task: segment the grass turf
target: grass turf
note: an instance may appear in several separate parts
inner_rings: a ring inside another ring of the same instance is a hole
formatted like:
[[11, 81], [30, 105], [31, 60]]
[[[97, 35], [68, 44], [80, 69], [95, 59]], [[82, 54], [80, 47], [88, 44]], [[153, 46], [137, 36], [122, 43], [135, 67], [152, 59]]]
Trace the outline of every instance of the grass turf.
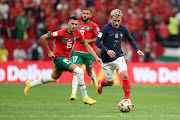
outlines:
[[141, 120], [180, 120], [180, 86], [155, 86], [131, 85], [131, 101], [135, 104], [135, 108], [134, 108], [128, 113], [123, 113], [118, 110], [118, 102], [124, 98], [124, 94], [121, 86], [117, 86], [107, 87], [103, 89], [103, 93], [100, 95], [94, 92], [92, 85], [87, 85], [88, 96], [98, 101], [95, 105], [87, 105], [83, 104], [82, 97], [79, 88], [77, 95], [78, 99], [75, 101], [70, 101], [69, 99], [71, 92], [71, 85], [44, 85], [33, 88], [29, 93], [27, 97], [24, 97], [23, 90], [25, 85], [5, 84], [0, 84], [0, 120], [61, 120], [70, 120], [74, 119], [81, 120], [87, 119], [85, 120], [107, 120], [105, 119], [114, 120]]

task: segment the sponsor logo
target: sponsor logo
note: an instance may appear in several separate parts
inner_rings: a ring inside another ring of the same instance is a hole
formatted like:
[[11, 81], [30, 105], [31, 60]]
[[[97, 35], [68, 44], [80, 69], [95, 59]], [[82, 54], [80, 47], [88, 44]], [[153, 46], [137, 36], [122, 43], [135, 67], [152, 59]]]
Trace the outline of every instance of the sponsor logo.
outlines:
[[[6, 81], [12, 82], [16, 82], [14, 81], [20, 80], [21, 82], [25, 82], [27, 80], [35, 80], [45, 75], [49, 75], [48, 74], [50, 75], [52, 71], [52, 69], [39, 69], [37, 65], [35, 64], [31, 65], [28, 65], [27, 68], [19, 68], [15, 65], [8, 65], [7, 68], [7, 74], [4, 69], [0, 69], [0, 82], [2, 82], [6, 79], [8, 80]], [[6, 77], [7, 75], [7, 79]]]
[[134, 67], [133, 69], [134, 81], [137, 83], [160, 83], [164, 84], [167, 83], [171, 83], [175, 84], [176, 83], [180, 83], [180, 67], [175, 70], [170, 70], [169, 68], [165, 67], [159, 67], [158, 70], [154, 70], [149, 68], [150, 67]]

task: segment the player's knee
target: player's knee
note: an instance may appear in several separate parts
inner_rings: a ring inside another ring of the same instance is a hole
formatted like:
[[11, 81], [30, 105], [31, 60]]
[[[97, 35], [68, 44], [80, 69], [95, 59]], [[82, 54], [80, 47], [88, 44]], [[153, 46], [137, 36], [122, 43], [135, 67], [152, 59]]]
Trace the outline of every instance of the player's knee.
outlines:
[[79, 76], [84, 76], [84, 71], [80, 68], [78, 66], [78, 71], [77, 72]]
[[128, 80], [128, 75], [129, 74], [126, 73], [122, 74], [122, 80]]
[[76, 68], [71, 72], [75, 75], [77, 75], [77, 77], [80, 76], [84, 76], [84, 72], [80, 67], [76, 66]]

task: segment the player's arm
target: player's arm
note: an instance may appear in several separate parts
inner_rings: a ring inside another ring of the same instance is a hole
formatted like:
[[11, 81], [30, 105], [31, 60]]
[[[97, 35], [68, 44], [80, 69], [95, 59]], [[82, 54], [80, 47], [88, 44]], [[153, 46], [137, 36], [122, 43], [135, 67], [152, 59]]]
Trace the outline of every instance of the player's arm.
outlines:
[[96, 40], [96, 38], [92, 39], [86, 39], [87, 44], [88, 43], [95, 42]]
[[99, 33], [95, 43], [97, 47], [99, 47], [102, 51], [103, 52], [107, 53], [111, 58], [115, 57], [116, 55], [116, 53], [112, 50], [110, 50], [101, 43], [101, 41], [103, 41], [104, 40], [107, 33], [108, 28], [103, 27], [101, 32]]
[[90, 45], [89, 45], [86, 41], [83, 45], [86, 50], [94, 57], [96, 61], [100, 64], [102, 63], [101, 59], [99, 58]]
[[135, 40], [134, 39], [129, 32], [127, 28], [126, 27], [127, 33], [126, 35], [131, 45], [134, 49], [135, 51], [136, 49], [137, 54], [143, 56], [144, 56], [144, 53], [141, 51], [139, 49], [136, 44]]
[[47, 38], [48, 40], [48, 34], [50, 33], [45, 33], [47, 34], [42, 35], [40, 39], [41, 39], [41, 41], [43, 44], [47, 52], [49, 57], [54, 58], [56, 56], [54, 54], [50, 49], [48, 45]]
[[96, 42], [95, 41], [96, 46], [102, 50], [102, 52], [106, 52], [106, 54], [109, 49], [106, 47], [101, 43], [104, 39], [105, 38], [107, 33], [107, 30], [104, 26], [101, 31], [101, 33], [100, 31], [97, 37]]

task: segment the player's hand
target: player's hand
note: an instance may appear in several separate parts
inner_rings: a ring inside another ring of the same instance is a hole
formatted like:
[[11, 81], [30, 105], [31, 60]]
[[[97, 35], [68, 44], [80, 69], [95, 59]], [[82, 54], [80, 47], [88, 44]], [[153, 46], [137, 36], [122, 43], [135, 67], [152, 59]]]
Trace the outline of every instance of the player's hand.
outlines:
[[138, 50], [137, 53], [138, 55], [143, 56], [144, 56], [144, 53], [142, 51]]
[[107, 53], [111, 58], [115, 57], [116, 55], [116, 53], [112, 50], [108, 50]]
[[49, 57], [51, 58], [55, 58], [55, 56], [53, 52], [51, 50], [48, 54]]
[[96, 57], [96, 63], [97, 61], [99, 66], [100, 65], [102, 64], [102, 60], [98, 57], [97, 59]]

